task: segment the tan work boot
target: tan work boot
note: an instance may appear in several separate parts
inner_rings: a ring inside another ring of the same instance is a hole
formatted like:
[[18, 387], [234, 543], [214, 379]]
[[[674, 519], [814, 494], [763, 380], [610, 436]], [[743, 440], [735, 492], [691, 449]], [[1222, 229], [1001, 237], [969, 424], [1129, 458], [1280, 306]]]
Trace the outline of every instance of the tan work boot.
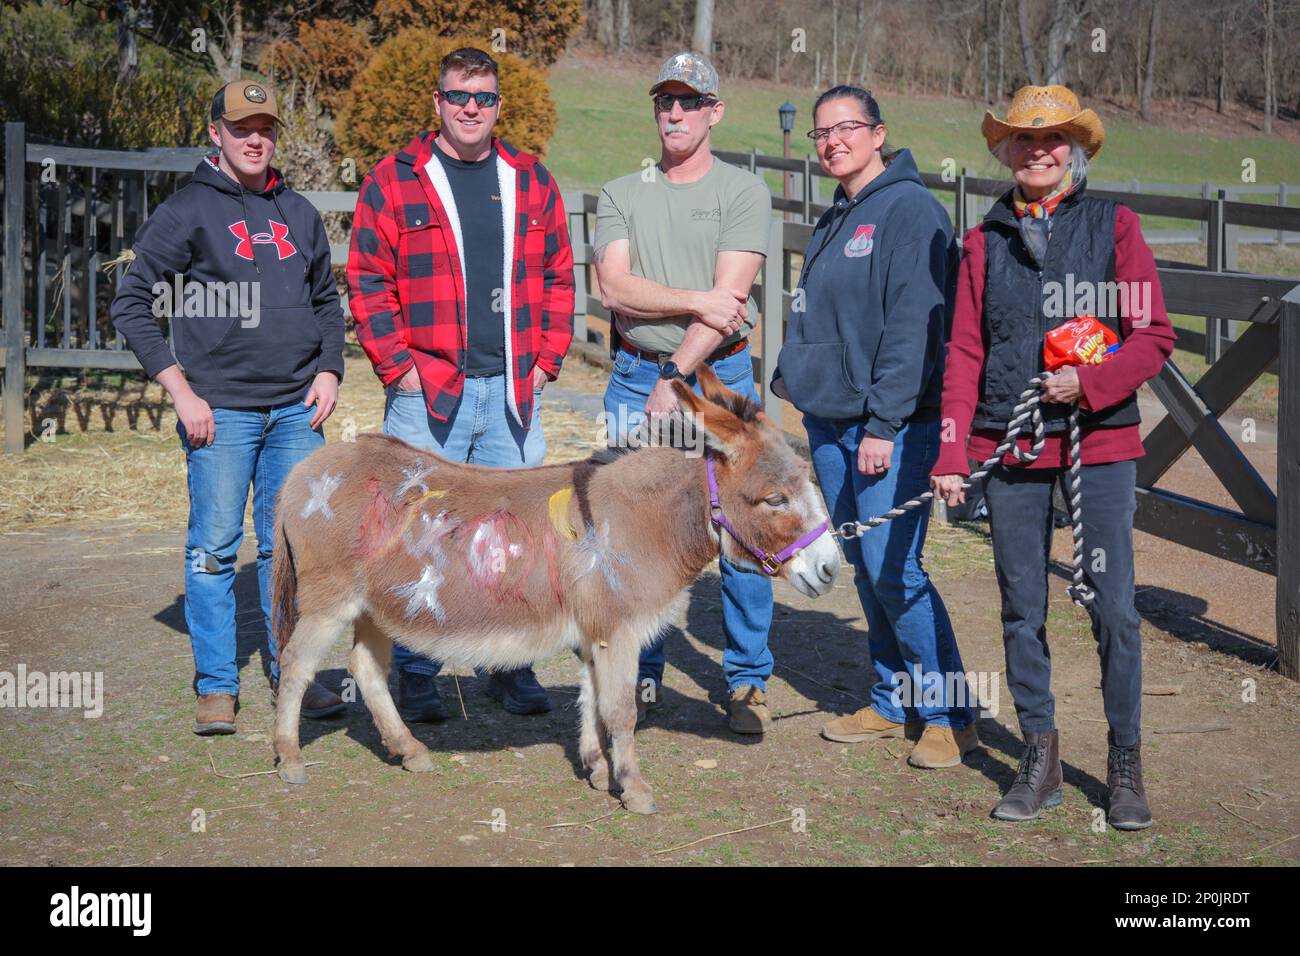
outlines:
[[738, 687], [732, 691], [728, 704], [729, 722], [730, 729], [734, 732], [744, 734], [763, 734], [770, 728], [771, 718], [767, 705], [764, 691], [751, 685]]
[[965, 755], [976, 749], [980, 745], [975, 725], [955, 731], [951, 728], [932, 725], [927, 725], [920, 739], [908, 757], [908, 763], [914, 767], [932, 769], [951, 767], [959, 765]]
[[218, 694], [200, 695], [198, 699], [196, 720], [193, 730], [195, 734], [204, 736], [213, 735], [226, 735], [236, 733], [235, 716], [236, 699], [232, 694]]
[[821, 734], [825, 739], [837, 742], [854, 743], [872, 739], [883, 739], [904, 738], [915, 741], [921, 737], [925, 725], [920, 721], [912, 721], [902, 724], [890, 721], [869, 706], [861, 709], [855, 713], [833, 719], [823, 727]]

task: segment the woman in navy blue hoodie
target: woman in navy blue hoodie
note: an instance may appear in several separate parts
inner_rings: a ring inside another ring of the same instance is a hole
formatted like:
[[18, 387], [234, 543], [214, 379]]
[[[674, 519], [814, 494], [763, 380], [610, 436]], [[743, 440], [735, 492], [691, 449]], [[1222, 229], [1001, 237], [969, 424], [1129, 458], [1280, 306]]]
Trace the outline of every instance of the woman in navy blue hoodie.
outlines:
[[[236, 652], [235, 570], [249, 488], [253, 488], [253, 517], [258, 540], [257, 564], [273, 691], [278, 679], [275, 642], [271, 635], [270, 576], [276, 494], [291, 468], [324, 442], [321, 425], [333, 410], [343, 372], [343, 318], [330, 267], [330, 247], [318, 212], [271, 167], [279, 122], [274, 94], [256, 82], [236, 81], [223, 86], [213, 99], [209, 134], [220, 155], [199, 163], [191, 182], [157, 207], [135, 238], [132, 263], [113, 301], [110, 315], [147, 374], [161, 383], [176, 405], [178, 431], [186, 457], [190, 507], [185, 562], [185, 614], [195, 659], [198, 711], [194, 731], [200, 735], [234, 733], [239, 680]], [[313, 682], [303, 712], [318, 718], [344, 709], [339, 697]], [[156, 321], [169, 315], [175, 353]]]
[[[868, 91], [839, 85], [822, 94], [815, 104], [813, 138], [823, 170], [838, 180], [834, 203], [817, 224], [809, 244], [772, 387], [803, 412], [818, 481], [835, 524], [868, 519], [925, 491], [941, 438], [939, 415], [943, 347], [956, 266], [956, 248], [947, 213], [923, 185], [909, 150], [890, 151], [879, 107]], [[917, 741], [908, 761], [917, 767], [955, 767], [978, 743], [972, 709], [967, 705], [965, 673], [947, 610], [920, 561], [930, 512], [927, 505], [845, 543], [868, 625], [868, 642], [876, 673], [868, 707], [829, 722], [821, 734], [840, 743], [901, 736]]]

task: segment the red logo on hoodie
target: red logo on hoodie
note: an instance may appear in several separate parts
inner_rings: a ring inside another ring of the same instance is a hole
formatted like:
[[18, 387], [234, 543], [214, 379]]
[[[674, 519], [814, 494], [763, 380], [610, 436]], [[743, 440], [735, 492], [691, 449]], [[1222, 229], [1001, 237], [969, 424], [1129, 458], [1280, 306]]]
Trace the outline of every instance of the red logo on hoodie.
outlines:
[[273, 220], [268, 220], [271, 232], [250, 235], [246, 221], [241, 219], [228, 227], [231, 233], [239, 240], [235, 249], [235, 255], [250, 261], [254, 259], [252, 247], [254, 243], [275, 245], [280, 261], [296, 254], [297, 249], [288, 238], [289, 232], [287, 225]]
[[876, 224], [860, 225], [855, 234], [846, 244], [844, 248], [845, 257], [862, 257], [871, 253], [874, 243], [872, 236]]

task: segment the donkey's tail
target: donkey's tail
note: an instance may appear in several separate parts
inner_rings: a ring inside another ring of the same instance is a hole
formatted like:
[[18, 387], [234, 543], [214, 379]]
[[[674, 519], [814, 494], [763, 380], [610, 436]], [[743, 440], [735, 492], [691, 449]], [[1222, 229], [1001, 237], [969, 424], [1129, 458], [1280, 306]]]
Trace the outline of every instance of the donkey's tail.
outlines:
[[298, 614], [296, 597], [297, 589], [297, 579], [292, 550], [286, 530], [283, 509], [277, 509], [280, 513], [276, 516], [272, 570], [272, 627], [278, 656], [282, 656], [297, 623]]

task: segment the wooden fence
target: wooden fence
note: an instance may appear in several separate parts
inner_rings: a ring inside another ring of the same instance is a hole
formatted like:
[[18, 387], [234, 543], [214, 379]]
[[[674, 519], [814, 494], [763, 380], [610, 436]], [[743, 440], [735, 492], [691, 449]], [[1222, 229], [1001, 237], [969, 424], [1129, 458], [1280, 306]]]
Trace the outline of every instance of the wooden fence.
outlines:
[[[1137, 528], [1192, 549], [1276, 576], [1276, 621], [1280, 671], [1300, 681], [1300, 279], [1225, 272], [1218, 269], [1157, 261], [1167, 310], [1220, 323], [1241, 324], [1245, 332], [1231, 340], [1224, 336], [1206, 374], [1193, 387], [1171, 358], [1150, 386], [1167, 413], [1144, 440], [1145, 457], [1139, 461]], [[764, 267], [753, 291], [761, 313], [754, 351], [755, 374], [767, 414], [780, 423], [782, 404], [767, 388], [784, 335], [797, 276], [793, 260], [807, 249], [813, 224], [772, 220]], [[1279, 387], [1277, 492], [1273, 491], [1218, 419], [1263, 372], [1276, 370]], [[1230, 223], [1300, 231], [1300, 211], [1226, 201], [1163, 196], [1136, 196], [1097, 190], [1145, 214], [1204, 220], [1212, 237]], [[594, 217], [598, 196], [577, 192], [564, 198], [570, 214], [578, 297], [574, 312], [610, 319], [592, 289], [591, 259]], [[1190, 447], [1198, 451], [1240, 510], [1234, 510], [1155, 487], [1157, 482]], [[974, 195], [1000, 195], [1006, 184], [962, 175], [951, 183], [923, 173], [928, 187], [955, 191], [958, 230], [973, 222], [967, 198]], [[820, 212], [807, 193], [800, 200], [773, 199], [776, 210], [815, 216]], [[1200, 352], [1207, 337], [1179, 330], [1180, 339], [1192, 337]]]
[[[1193, 387], [1171, 360], [1151, 386], [1168, 414], [1148, 435], [1139, 471], [1137, 527], [1177, 543], [1276, 576], [1279, 665], [1285, 675], [1300, 680], [1300, 288], [1295, 279], [1234, 273], [1225, 268], [1226, 229], [1237, 226], [1300, 233], [1300, 210], [1232, 201], [1223, 192], [1212, 199], [1096, 190], [1144, 215], [1184, 219], [1203, 226], [1209, 241], [1204, 267], [1157, 261], [1168, 310], [1206, 318], [1206, 334], [1181, 332], [1213, 365]], [[27, 367], [138, 369], [138, 363], [108, 322], [107, 311], [121, 268], [100, 276], [100, 261], [128, 247], [151, 208], [186, 181], [203, 150], [155, 150], [129, 153], [27, 145], [22, 124], [5, 124], [3, 337], [0, 341], [6, 450], [21, 453], [25, 444], [24, 390]], [[754, 367], [768, 413], [779, 421], [781, 405], [765, 389], [783, 339], [795, 276], [794, 259], [805, 251], [815, 218], [824, 210], [811, 183], [821, 173], [807, 162], [750, 154], [719, 153], [719, 158], [754, 169], [801, 173], [801, 197], [789, 200], [774, 197], [774, 208], [804, 221], [772, 221], [766, 262], [753, 291], [762, 308]], [[1263, 372], [1276, 366], [1279, 381], [1278, 473], [1275, 494], [1219, 422], [1219, 417]], [[565, 196], [575, 257], [575, 335], [587, 341], [587, 315], [609, 318], [593, 291], [591, 256], [596, 195], [573, 192]], [[1229, 509], [1159, 489], [1155, 483], [1188, 448], [1196, 448], [1241, 510]], [[977, 220], [977, 198], [1000, 195], [1006, 183], [963, 173], [951, 179], [922, 173], [929, 188], [953, 194], [953, 213], [959, 232]], [[306, 193], [321, 212], [351, 212], [355, 192]], [[332, 246], [334, 265], [346, 262], [347, 247]]]
[[[1129, 190], [1141, 184], [1135, 181], [1125, 184], [1089, 180], [1089, 193], [1122, 202], [1142, 216], [1185, 220], [1194, 225], [1192, 234], [1177, 234], [1178, 241], [1207, 244], [1205, 270], [1213, 272], [1237, 272], [1239, 246], [1246, 228], [1266, 230], [1279, 241], [1300, 238], [1300, 207], [1287, 206], [1288, 184], [1274, 186], [1202, 184], [1198, 185], [1148, 184], [1160, 192], [1144, 193]], [[830, 179], [810, 157], [797, 160], [759, 154], [716, 151], [717, 157], [760, 174], [766, 171], [794, 174], [798, 196], [788, 199], [774, 194], [772, 208], [812, 224], [829, 206], [819, 201], [821, 179]], [[951, 176], [922, 172], [920, 177], [927, 187], [941, 194], [952, 194], [950, 213], [959, 236], [978, 222], [990, 202], [1008, 189], [1008, 180], [974, 176], [967, 168]], [[1208, 363], [1216, 361], [1238, 334], [1237, 316], [1206, 316], [1204, 334], [1180, 331], [1179, 349], [1199, 351]], [[1233, 200], [1232, 196], [1264, 192], [1278, 196], [1279, 206]], [[1157, 259], [1158, 265], [1187, 270], [1195, 267], [1187, 264]], [[1185, 191], [1201, 190], [1200, 197], [1162, 194], [1180, 188]], [[1149, 228], [1143, 232], [1151, 244], [1158, 245]], [[1171, 310], [1203, 316], [1197, 311]]]

